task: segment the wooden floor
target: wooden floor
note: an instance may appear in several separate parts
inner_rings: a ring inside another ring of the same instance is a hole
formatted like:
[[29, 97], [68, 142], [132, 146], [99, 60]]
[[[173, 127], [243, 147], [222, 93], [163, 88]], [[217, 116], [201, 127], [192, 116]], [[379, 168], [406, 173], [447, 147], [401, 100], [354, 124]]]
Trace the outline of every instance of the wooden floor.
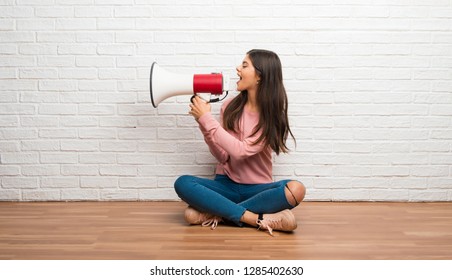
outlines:
[[0, 259], [152, 259], [356, 259], [452, 259], [452, 203], [366, 203], [306, 202], [294, 210], [299, 226], [294, 233], [276, 233], [276, 237], [271, 237], [266, 233], [249, 227], [243, 228], [221, 225], [215, 230], [185, 224], [182, 214], [186, 206], [183, 202], [50, 202], [46, 203], [10, 202], [0, 202]]

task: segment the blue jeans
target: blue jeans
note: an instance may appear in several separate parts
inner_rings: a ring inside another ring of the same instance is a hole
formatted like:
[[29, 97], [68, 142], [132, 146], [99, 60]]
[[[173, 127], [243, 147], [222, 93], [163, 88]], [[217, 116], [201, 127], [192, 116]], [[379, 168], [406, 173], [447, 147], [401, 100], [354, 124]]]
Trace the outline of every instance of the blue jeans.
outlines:
[[294, 207], [287, 200], [285, 193], [285, 186], [290, 180], [283, 180], [266, 184], [241, 184], [233, 181], [225, 175], [220, 175], [216, 174], [214, 180], [187, 175], [180, 176], [175, 182], [175, 190], [180, 198], [194, 208], [202, 212], [206, 212], [223, 218], [233, 222], [241, 226], [240, 220], [245, 211], [247, 210], [257, 214], [273, 213], [281, 211], [285, 209], [291, 209]]

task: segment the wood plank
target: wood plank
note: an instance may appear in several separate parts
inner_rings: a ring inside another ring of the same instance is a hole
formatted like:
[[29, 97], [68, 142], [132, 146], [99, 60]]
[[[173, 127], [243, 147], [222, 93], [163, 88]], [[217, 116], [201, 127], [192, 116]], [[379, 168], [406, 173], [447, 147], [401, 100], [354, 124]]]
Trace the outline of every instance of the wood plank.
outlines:
[[183, 219], [183, 212], [186, 206], [183, 202], [0, 202], [0, 259], [452, 259], [452, 203], [393, 203], [371, 202], [305, 202], [294, 210], [300, 227], [292, 233], [277, 232], [274, 237], [250, 227], [238, 227], [220, 224], [216, 230], [199, 226], [188, 226]]

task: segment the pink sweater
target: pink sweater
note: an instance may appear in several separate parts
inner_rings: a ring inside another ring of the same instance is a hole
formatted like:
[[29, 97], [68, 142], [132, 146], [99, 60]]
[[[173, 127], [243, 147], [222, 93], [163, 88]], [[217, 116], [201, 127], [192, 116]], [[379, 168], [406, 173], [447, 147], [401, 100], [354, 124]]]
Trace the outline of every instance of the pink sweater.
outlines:
[[255, 184], [268, 183], [272, 182], [272, 151], [269, 146], [265, 146], [261, 143], [254, 145], [253, 144], [260, 134], [258, 133], [251, 137], [254, 127], [258, 124], [259, 118], [259, 114], [255, 112], [250, 112], [245, 109], [242, 116], [239, 121], [239, 133], [227, 131], [221, 126], [224, 110], [232, 99], [228, 99], [221, 107], [220, 116], [220, 123], [215, 119], [210, 112], [203, 115], [197, 120], [201, 130], [212, 154], [218, 161], [216, 169], [216, 174], [222, 174], [226, 175], [235, 182], [245, 184]]

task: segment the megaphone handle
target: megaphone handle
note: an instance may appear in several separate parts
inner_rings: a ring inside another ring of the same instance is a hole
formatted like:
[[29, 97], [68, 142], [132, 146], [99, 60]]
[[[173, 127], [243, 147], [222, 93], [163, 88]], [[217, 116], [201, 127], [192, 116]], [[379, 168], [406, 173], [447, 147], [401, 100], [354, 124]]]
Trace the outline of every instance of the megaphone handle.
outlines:
[[[226, 91], [226, 95], [222, 98], [221, 99], [219, 98], [212, 98], [208, 101], [205, 102], [209, 103], [215, 103], [223, 100], [227, 97], [228, 93], [228, 91]], [[191, 103], [193, 103], [193, 99], [198, 95], [194, 94], [190, 99]]]
[[207, 98], [202, 96], [201, 96], [195, 93], [190, 99], [191, 103], [193, 103], [193, 99], [197, 96], [198, 96], [203, 100], [208, 103], [212, 102], [211, 101], [210, 99], [209, 101], [205, 99]]

